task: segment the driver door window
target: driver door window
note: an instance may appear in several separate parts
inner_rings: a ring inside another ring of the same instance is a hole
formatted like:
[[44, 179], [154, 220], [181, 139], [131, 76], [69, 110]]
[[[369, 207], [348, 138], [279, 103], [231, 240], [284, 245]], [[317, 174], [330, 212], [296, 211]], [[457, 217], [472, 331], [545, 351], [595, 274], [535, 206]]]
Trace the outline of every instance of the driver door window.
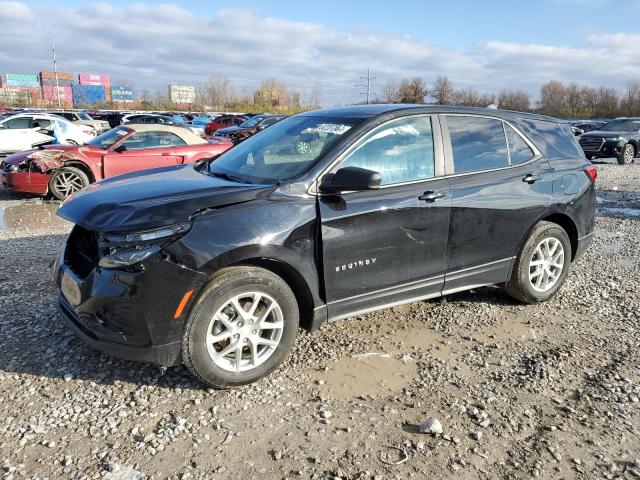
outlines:
[[389, 185], [424, 180], [434, 177], [435, 171], [433, 138], [431, 120], [428, 116], [404, 118], [385, 124], [370, 132], [348, 156], [343, 161], [339, 168], [352, 166], [372, 170], [381, 174], [381, 185]]

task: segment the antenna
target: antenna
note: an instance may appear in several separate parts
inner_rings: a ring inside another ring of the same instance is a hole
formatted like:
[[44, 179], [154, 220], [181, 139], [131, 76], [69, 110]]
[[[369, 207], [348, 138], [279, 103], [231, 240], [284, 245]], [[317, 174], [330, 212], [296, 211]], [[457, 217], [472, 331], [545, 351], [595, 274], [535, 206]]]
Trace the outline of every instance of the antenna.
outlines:
[[371, 75], [370, 68], [367, 68], [367, 76], [365, 77], [360, 77], [361, 80], [366, 80], [366, 84], [357, 84], [354, 86], [359, 87], [366, 87], [366, 93], [361, 93], [366, 95], [366, 103], [368, 104], [370, 103], [371, 89], [371, 81], [376, 79], [376, 77]]

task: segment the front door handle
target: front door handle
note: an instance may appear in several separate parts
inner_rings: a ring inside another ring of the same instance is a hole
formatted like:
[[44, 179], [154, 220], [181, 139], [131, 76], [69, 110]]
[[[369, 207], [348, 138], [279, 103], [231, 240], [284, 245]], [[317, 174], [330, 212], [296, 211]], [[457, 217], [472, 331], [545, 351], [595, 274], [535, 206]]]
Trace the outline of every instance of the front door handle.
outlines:
[[164, 152], [160, 155], [165, 156], [175, 156], [175, 153], [168, 152]]
[[541, 176], [533, 174], [528, 174], [524, 177], [523, 177], [522, 181], [529, 184], [532, 184], [541, 179]]
[[421, 200], [431, 203], [435, 202], [437, 199], [445, 197], [448, 194], [445, 192], [441, 192], [427, 191], [425, 192], [417, 198]]

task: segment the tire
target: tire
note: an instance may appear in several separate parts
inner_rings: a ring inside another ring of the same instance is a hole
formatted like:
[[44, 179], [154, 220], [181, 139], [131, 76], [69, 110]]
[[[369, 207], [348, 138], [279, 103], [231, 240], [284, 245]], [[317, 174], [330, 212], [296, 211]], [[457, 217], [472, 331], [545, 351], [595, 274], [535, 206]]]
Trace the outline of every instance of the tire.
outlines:
[[[229, 267], [218, 272], [199, 296], [184, 327], [182, 342], [182, 361], [197, 379], [208, 386], [225, 389], [252, 383], [268, 375], [285, 360], [295, 340], [299, 325], [299, 311], [295, 296], [289, 287], [280, 277], [265, 269], [254, 267]], [[269, 321], [262, 324], [269, 327], [265, 329], [254, 328], [264, 313]], [[250, 318], [257, 294], [261, 296], [256, 307], [259, 313]], [[232, 303], [232, 299], [237, 299], [236, 304], [242, 308], [246, 316], [242, 316]], [[237, 355], [240, 350], [240, 363]]]
[[86, 173], [80, 169], [75, 167], [63, 167], [54, 171], [49, 182], [49, 190], [53, 197], [59, 200], [63, 200], [72, 194], [87, 187], [90, 183], [90, 181]]
[[[571, 242], [565, 230], [555, 223], [542, 221], [535, 226], [516, 259], [511, 276], [505, 286], [506, 292], [515, 299], [528, 304], [543, 302], [552, 297], [560, 288], [566, 279], [568, 273], [572, 255]], [[554, 279], [547, 271], [551, 272], [558, 276]], [[562, 258], [556, 257], [560, 251], [561, 246]], [[545, 248], [544, 241], [548, 241]], [[546, 279], [548, 283], [543, 285]]]
[[622, 165], [631, 163], [634, 161], [635, 153], [635, 147], [631, 144], [625, 144], [620, 155], [616, 157], [618, 164]]

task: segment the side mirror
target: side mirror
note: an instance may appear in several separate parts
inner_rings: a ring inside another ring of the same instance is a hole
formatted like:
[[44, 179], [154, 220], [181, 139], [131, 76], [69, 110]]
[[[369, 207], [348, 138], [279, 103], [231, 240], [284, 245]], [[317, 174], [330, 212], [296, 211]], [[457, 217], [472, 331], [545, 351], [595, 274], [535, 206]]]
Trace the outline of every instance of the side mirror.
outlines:
[[378, 188], [381, 182], [381, 176], [379, 172], [374, 171], [358, 167], [345, 167], [340, 169], [334, 174], [328, 174], [324, 176], [320, 185], [320, 191], [327, 193], [336, 193], [346, 191], [355, 191], [372, 190]]
[[127, 151], [127, 147], [124, 145], [119, 145], [112, 150], [117, 153], [121, 153]]

